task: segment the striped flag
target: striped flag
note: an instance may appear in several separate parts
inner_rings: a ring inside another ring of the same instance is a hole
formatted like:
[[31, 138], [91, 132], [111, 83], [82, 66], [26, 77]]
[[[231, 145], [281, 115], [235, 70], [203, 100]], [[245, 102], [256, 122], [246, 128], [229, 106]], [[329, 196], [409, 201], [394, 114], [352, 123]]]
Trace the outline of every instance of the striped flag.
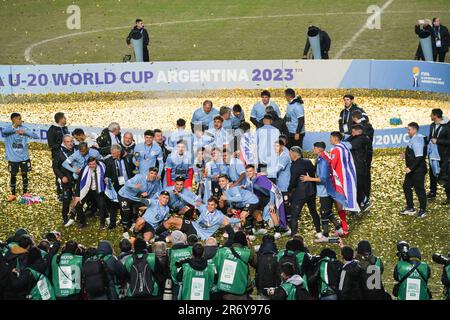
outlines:
[[246, 165], [251, 164], [257, 166], [258, 162], [257, 161], [257, 148], [256, 135], [250, 132], [247, 132], [241, 136], [239, 157], [242, 162]]
[[331, 157], [331, 165], [334, 178], [335, 189], [337, 193], [345, 196], [346, 202], [343, 209], [359, 212], [360, 210], [357, 199], [356, 171], [352, 155], [348, 147], [341, 143], [333, 148], [330, 153]]

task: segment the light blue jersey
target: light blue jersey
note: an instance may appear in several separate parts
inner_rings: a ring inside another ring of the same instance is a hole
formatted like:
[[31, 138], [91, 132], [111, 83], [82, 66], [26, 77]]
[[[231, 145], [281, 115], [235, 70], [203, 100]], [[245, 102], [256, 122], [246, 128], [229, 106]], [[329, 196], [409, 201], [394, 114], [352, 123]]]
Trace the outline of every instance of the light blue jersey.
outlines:
[[188, 175], [189, 169], [193, 169], [193, 165], [190, 157], [186, 154], [181, 156], [174, 151], [167, 158], [165, 167], [167, 171], [167, 169], [171, 169], [171, 180], [174, 181], [178, 176], [182, 176], [185, 180], [188, 179]]
[[[294, 134], [297, 132], [298, 122], [298, 118], [304, 117], [304, 105], [297, 101], [297, 98], [292, 101], [292, 102], [287, 104], [286, 109], [286, 119], [285, 117], [287, 127], [289, 131], [289, 133]], [[305, 131], [305, 127], [303, 126], [300, 131], [299, 133], [304, 133]]]
[[291, 174], [290, 170], [291, 168], [291, 159], [289, 155], [289, 151], [287, 148], [283, 148], [283, 150], [280, 155], [276, 155], [276, 158], [272, 161], [268, 167], [268, 178], [276, 178], [277, 183], [276, 183], [281, 192], [287, 192], [290, 180]]
[[[230, 163], [231, 164], [227, 165], [228, 171], [228, 175], [230, 179], [230, 181], [234, 182], [239, 179], [242, 174], [245, 174], [245, 166], [243, 162], [240, 159], [236, 158], [231, 158]], [[241, 180], [241, 183], [238, 184], [239, 185], [243, 184]]]
[[[158, 193], [162, 190], [161, 181], [156, 179], [153, 181], [148, 181], [146, 175], [138, 174], [124, 183], [126, 184], [119, 190], [118, 194], [122, 197], [133, 201], [146, 203], [145, 199], [150, 199], [155, 198]], [[148, 196], [144, 199], [138, 196], [143, 193], [148, 193]], [[140, 184], [140, 188], [135, 188], [136, 184]]]
[[[5, 144], [6, 160], [10, 162], [19, 162], [26, 161], [30, 159], [28, 149], [28, 138], [37, 139], [40, 137], [38, 135], [28, 128], [22, 125], [16, 128], [11, 125], [9, 125], [4, 128], [3, 133], [5, 137]], [[17, 134], [16, 131], [19, 130], [25, 130], [24, 134]]]
[[143, 216], [144, 220], [148, 223], [156, 230], [159, 225], [165, 220], [169, 217], [170, 213], [169, 207], [167, 205], [163, 206], [160, 204], [159, 199], [151, 199], [148, 207], [145, 212]]
[[272, 100], [269, 100], [269, 104], [268, 105], [264, 105], [261, 101], [257, 103], [252, 107], [250, 116], [251, 118], [255, 118], [258, 122], [261, 121], [266, 113], [266, 109], [268, 106], [272, 106], [274, 110], [278, 115], [279, 116], [281, 116], [280, 110], [278, 105]]
[[194, 111], [191, 121], [191, 123], [195, 126], [208, 126], [210, 122], [214, 119], [215, 116], [220, 115], [219, 111], [213, 107], [209, 113], [205, 113], [203, 107], [201, 107]]
[[194, 135], [190, 132], [187, 131], [183, 129], [177, 129], [176, 131], [172, 132], [167, 141], [166, 146], [167, 149], [172, 152], [172, 151], [176, 150], [176, 146], [178, 141], [183, 140], [186, 145], [186, 149], [188, 152], [192, 152], [193, 148], [193, 143]]
[[257, 145], [258, 155], [258, 160], [259, 164], [268, 165], [273, 158], [277, 156], [275, 152], [275, 144], [279, 139], [280, 133], [278, 129], [270, 125], [265, 125], [260, 128], [256, 130]]
[[158, 161], [158, 175], [161, 176], [164, 166], [163, 159], [163, 155], [161, 147], [155, 142], [150, 146], [148, 146], [143, 143], [136, 145], [134, 152], [135, 155], [133, 159], [134, 164], [136, 164], [136, 160], [140, 161], [139, 162], [139, 172], [142, 174], [147, 175], [149, 169], [156, 166], [156, 162]]
[[224, 146], [229, 144], [230, 136], [232, 137], [232, 133], [227, 131], [223, 127], [220, 129], [215, 129], [215, 128], [207, 130], [205, 133], [205, 135], [209, 136], [214, 139], [213, 140], [212, 146], [222, 149]]
[[78, 149], [63, 162], [62, 166], [69, 171], [73, 172], [74, 179], [78, 179], [78, 175], [76, 173], [78, 169], [80, 169], [84, 168], [87, 164], [87, 160], [92, 157], [98, 159], [96, 160], [101, 160], [102, 156], [100, 155], [99, 151], [93, 148], [89, 148], [87, 154], [83, 156]]
[[179, 193], [176, 195], [174, 192], [175, 188], [174, 186], [170, 186], [165, 189], [169, 194], [170, 195], [169, 206], [172, 211], [178, 211], [188, 205], [195, 206], [197, 201], [201, 201], [200, 197], [196, 195], [191, 191], [185, 188]]
[[221, 226], [225, 217], [223, 213], [218, 210], [216, 210], [212, 213], [208, 211], [206, 205], [203, 205], [198, 208], [200, 215], [197, 220], [192, 222], [192, 225], [196, 231], [198, 236], [201, 240], [205, 240], [210, 237], [214, 235], [214, 234]]
[[238, 186], [234, 186], [236, 187], [229, 188], [225, 190], [223, 190], [223, 193], [226, 199], [230, 204], [233, 208], [243, 208], [247, 206], [248, 205], [254, 204], [258, 204], [259, 200], [257, 196], [253, 193]]
[[407, 148], [408, 147], [414, 151], [414, 153], [415, 157], [419, 157], [426, 156], [425, 154], [424, 156], [424, 149], [425, 145], [424, 136], [421, 134], [417, 133], [417, 134], [410, 138], [407, 144]]

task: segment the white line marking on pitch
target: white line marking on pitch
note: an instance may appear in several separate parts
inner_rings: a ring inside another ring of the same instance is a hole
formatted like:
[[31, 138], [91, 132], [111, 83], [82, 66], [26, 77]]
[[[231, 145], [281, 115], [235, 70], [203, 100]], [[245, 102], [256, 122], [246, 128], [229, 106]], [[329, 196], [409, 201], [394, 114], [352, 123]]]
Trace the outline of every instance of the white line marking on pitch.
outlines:
[[[350, 48], [357, 39], [367, 28], [367, 21], [364, 21], [364, 24], [342, 48], [335, 54], [334, 59], [338, 59], [341, 58], [342, 54], [349, 48]], [[388, 0], [388, 1], [384, 3], [384, 4], [376, 14], [376, 15], [373, 16], [376, 17], [380, 16], [383, 12], [394, 0]]]
[[[220, 21], [239, 20], [250, 19], [273, 18], [293, 17], [312, 16], [323, 16], [346, 15], [366, 15], [368, 12], [356, 11], [354, 12], [341, 12], [319, 13], [310, 13], [288, 14], [278, 15], [256, 16], [228, 17], [202, 19], [186, 20], [171, 21], [146, 24], [149, 26], [161, 26], [177, 24], [194, 23], [209, 22]], [[34, 60], [32, 58], [32, 50], [41, 45], [50, 42], [71, 37], [100, 32], [118, 30], [130, 28], [129, 24], [128, 26], [112, 27], [94, 30], [71, 33], [43, 40], [32, 44], [25, 49], [24, 56], [26, 62], [33, 64], [39, 64]], [[402, 14], [415, 13], [416, 11], [387, 11], [384, 13]], [[422, 13], [444, 12], [448, 11], [440, 11], [437, 10], [433, 11], [422, 11]]]

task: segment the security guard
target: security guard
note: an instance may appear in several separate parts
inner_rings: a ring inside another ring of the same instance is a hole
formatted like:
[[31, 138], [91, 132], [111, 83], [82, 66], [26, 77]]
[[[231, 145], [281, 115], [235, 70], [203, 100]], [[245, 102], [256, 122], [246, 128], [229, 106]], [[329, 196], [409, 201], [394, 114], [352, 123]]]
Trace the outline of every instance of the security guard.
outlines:
[[[431, 274], [431, 270], [427, 263], [421, 261], [421, 254], [418, 248], [412, 247], [408, 250], [408, 256], [410, 258], [406, 261], [399, 261], [394, 270], [394, 279], [398, 282], [394, 288], [394, 294], [400, 300], [427, 300], [431, 299], [431, 294], [427, 286], [427, 284]], [[398, 288], [398, 291], [395, 288]]]

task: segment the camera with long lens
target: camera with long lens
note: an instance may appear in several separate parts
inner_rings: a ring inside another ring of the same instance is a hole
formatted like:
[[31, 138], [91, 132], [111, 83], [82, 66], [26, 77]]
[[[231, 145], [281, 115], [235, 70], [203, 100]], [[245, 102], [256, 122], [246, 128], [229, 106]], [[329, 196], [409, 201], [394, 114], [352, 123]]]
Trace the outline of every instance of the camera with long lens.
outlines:
[[53, 242], [57, 240], [57, 238], [61, 236], [61, 233], [57, 231], [52, 231], [48, 232], [45, 236], [45, 239], [49, 241], [49, 242]]
[[444, 255], [438, 253], [434, 253], [432, 256], [432, 259], [434, 262], [444, 266], [444, 267], [448, 267], [446, 266], [450, 265], [450, 254], [449, 252], [446, 258]]
[[397, 245], [397, 254], [396, 254], [400, 261], [408, 261], [409, 259], [408, 250], [409, 252], [410, 245], [405, 241], [400, 241]]

